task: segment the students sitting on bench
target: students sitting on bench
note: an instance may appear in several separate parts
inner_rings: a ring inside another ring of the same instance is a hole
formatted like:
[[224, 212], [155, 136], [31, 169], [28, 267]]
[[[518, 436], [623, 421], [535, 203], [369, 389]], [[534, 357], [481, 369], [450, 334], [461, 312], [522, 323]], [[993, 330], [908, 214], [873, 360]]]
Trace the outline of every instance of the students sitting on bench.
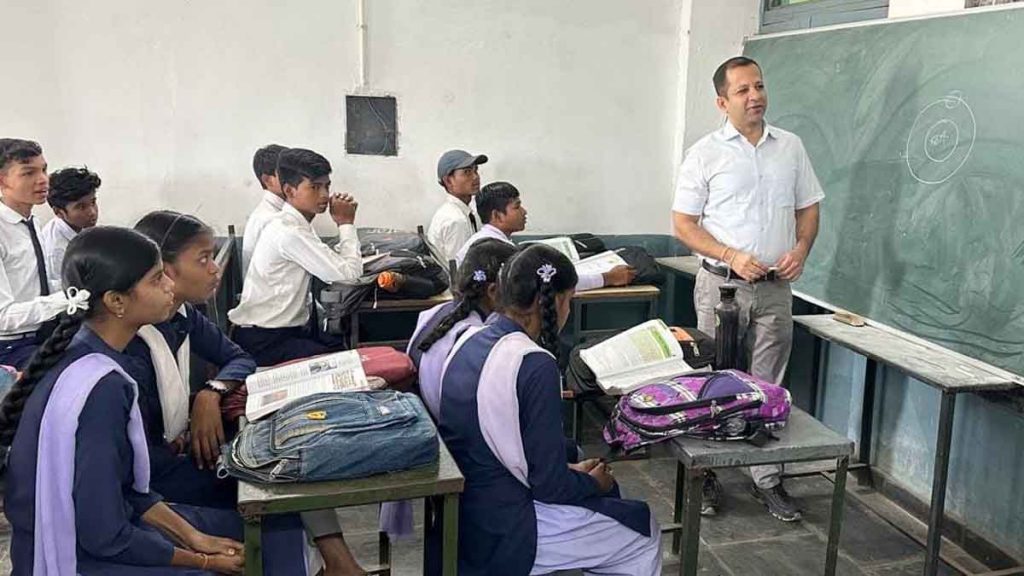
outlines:
[[[278, 175], [286, 200], [281, 212], [273, 217], [264, 230], [256, 246], [245, 277], [240, 304], [229, 312], [229, 319], [237, 328], [233, 339], [254, 358], [259, 366], [270, 366], [287, 361], [321, 354], [337, 349], [318, 340], [314, 327], [310, 331], [311, 282], [313, 275], [325, 282], [353, 282], [362, 275], [363, 265], [354, 221], [358, 203], [348, 194], [330, 195], [331, 166], [326, 158], [310, 150], [294, 148], [283, 151], [279, 156]], [[340, 242], [332, 249], [318, 237], [311, 223], [314, 216], [328, 211], [339, 229]]]
[[[484, 238], [492, 238], [512, 244], [511, 234], [525, 230], [527, 219], [527, 211], [522, 203], [519, 191], [508, 182], [495, 182], [484, 186], [476, 198], [477, 210], [484, 225], [479, 231], [469, 238], [456, 255], [455, 259], [457, 264], [461, 264], [469, 248], [476, 242]], [[602, 274], [588, 274], [580, 276], [577, 291], [585, 291], [610, 286], [626, 286], [635, 278], [635, 271], [627, 266], [617, 266], [611, 270]]]
[[51, 291], [56, 292], [61, 290], [61, 274], [63, 259], [68, 243], [82, 230], [96, 225], [98, 218], [97, 191], [101, 184], [101, 177], [85, 168], [66, 168], [49, 175], [49, 192], [47, 200], [55, 215], [42, 229], [41, 240], [46, 257], [46, 267]]
[[661, 573], [661, 535], [654, 516], [644, 502], [619, 499], [609, 465], [593, 459], [574, 464], [566, 464], [562, 428], [559, 369], [552, 351], [557, 349], [558, 334], [568, 318], [578, 275], [569, 259], [549, 246], [535, 245], [520, 251], [505, 264], [498, 279], [502, 311], [484, 326], [467, 330], [453, 349], [442, 379], [439, 431], [466, 479], [459, 509], [459, 574], [466, 576], [497, 574], [513, 575], [546, 574], [561, 570], [581, 569], [595, 573], [647, 576]]
[[[221, 272], [215, 260], [215, 243], [212, 229], [195, 217], [171, 211], [155, 211], [143, 217], [134, 228], [160, 245], [165, 274], [173, 281], [174, 312], [170, 319], [142, 328], [126, 349], [124, 369], [138, 382], [140, 410], [147, 434], [151, 466], [151, 486], [169, 502], [232, 509], [237, 506], [237, 482], [234, 478], [218, 479], [215, 468], [221, 445], [230, 440], [235, 423], [223, 423], [220, 400], [256, 370], [256, 362], [195, 307], [209, 300], [218, 289]], [[299, 514], [307, 531], [325, 562], [325, 576], [361, 574], [362, 570], [348, 550], [337, 515], [332, 509]], [[218, 368], [216, 376], [190, 398], [189, 358], [193, 353]]]
[[287, 148], [276, 144], [270, 144], [256, 151], [253, 160], [253, 170], [264, 192], [259, 203], [253, 210], [246, 221], [242, 241], [242, 274], [246, 272], [256, 245], [265, 227], [272, 217], [280, 212], [286, 201], [276, 174], [278, 159], [281, 152]]
[[41, 239], [41, 227], [32, 213], [33, 206], [46, 202], [49, 187], [46, 162], [41, 147], [35, 142], [17, 139], [0, 139], [0, 364], [22, 368], [52, 329], [52, 323], [46, 324], [66, 308], [66, 297], [61, 291], [51, 291]]
[[[238, 573], [243, 565], [242, 522], [237, 511], [168, 504], [150, 486], [151, 473], [136, 384], [121, 367], [125, 347], [141, 326], [164, 321], [173, 310], [172, 281], [165, 276], [157, 244], [136, 232], [122, 228], [94, 227], [72, 239], [66, 254], [63, 278], [69, 300], [58, 324], [0, 405], [0, 445], [9, 446], [5, 512], [12, 527], [11, 558], [14, 575], [51, 574], [169, 576], [176, 574]], [[290, 575], [303, 573], [302, 537], [298, 516], [273, 517], [263, 524], [264, 563], [268, 573]]]

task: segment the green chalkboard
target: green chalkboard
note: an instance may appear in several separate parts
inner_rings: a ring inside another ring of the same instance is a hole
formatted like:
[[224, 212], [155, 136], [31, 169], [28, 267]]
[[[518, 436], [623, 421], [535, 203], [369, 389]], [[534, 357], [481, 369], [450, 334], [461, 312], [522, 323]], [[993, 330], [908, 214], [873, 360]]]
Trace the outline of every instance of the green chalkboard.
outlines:
[[1010, 9], [748, 40], [745, 53], [761, 63], [769, 96], [768, 121], [801, 136], [826, 193], [818, 242], [796, 289], [1019, 374], [1024, 374], [1024, 9]]

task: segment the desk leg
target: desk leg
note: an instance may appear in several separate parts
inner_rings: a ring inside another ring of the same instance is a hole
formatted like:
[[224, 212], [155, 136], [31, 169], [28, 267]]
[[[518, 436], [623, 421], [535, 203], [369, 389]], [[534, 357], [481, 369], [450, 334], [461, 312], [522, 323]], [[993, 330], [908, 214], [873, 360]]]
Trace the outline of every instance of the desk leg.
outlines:
[[685, 494], [683, 499], [685, 510], [682, 527], [682, 548], [680, 556], [680, 567], [679, 572], [680, 576], [697, 576], [699, 561], [699, 544], [700, 514], [703, 477], [703, 471], [699, 469], [685, 468]]
[[573, 321], [572, 332], [573, 346], [579, 345], [582, 341], [582, 315], [583, 305], [578, 299], [574, 299], [572, 303], [572, 313]]
[[826, 555], [825, 576], [834, 576], [836, 570], [845, 498], [845, 489], [849, 457], [843, 457], [838, 460], [831, 506], [830, 520]]
[[[879, 368], [878, 363], [874, 360], [869, 359], [866, 361], [865, 372], [864, 389], [862, 397], [862, 408], [860, 437], [858, 445], [858, 462], [870, 468], [873, 437], [874, 413], [876, 385]], [[858, 480], [858, 485], [871, 485], [871, 474], [862, 474]]]
[[245, 575], [248, 576], [263, 576], [262, 551], [261, 535], [262, 536], [261, 516], [254, 516], [244, 519]]
[[357, 310], [353, 311], [350, 317], [349, 330], [350, 328], [349, 341], [349, 348], [354, 350], [354, 349], [358, 348], [359, 340], [359, 318], [360, 312]]
[[[675, 499], [673, 517], [673, 522], [682, 527], [682, 521], [686, 499], [685, 497], [686, 491], [686, 471], [682, 463], [677, 461], [677, 466], [675, 492]], [[681, 529], [673, 533], [671, 553], [679, 556], [683, 534]]]
[[658, 298], [656, 297], [649, 301], [648, 311], [648, 315], [647, 319], [650, 320], [654, 319], [658, 317]]
[[928, 532], [925, 569], [924, 573], [929, 576], [937, 574], [940, 562], [939, 555], [941, 543], [943, 516], [948, 473], [955, 402], [955, 393], [949, 392], [943, 392], [941, 400], [933, 478], [931, 502], [929, 516]]
[[458, 516], [459, 494], [446, 494], [444, 498], [443, 557], [443, 576], [457, 576], [458, 566]]
[[583, 400], [578, 395], [570, 401], [572, 407], [573, 421], [572, 439], [576, 444], [581, 444], [583, 421]]
[[385, 568], [380, 574], [383, 576], [391, 576], [392, 571], [391, 566], [391, 561], [390, 538], [386, 531], [379, 531], [378, 565]]

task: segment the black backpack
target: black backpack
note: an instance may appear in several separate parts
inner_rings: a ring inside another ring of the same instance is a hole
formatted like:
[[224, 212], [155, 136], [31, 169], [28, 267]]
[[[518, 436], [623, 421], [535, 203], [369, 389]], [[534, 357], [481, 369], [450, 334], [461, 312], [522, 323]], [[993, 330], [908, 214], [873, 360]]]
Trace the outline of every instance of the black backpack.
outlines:
[[614, 250], [630, 266], [636, 270], [636, 277], [631, 284], [638, 285], [663, 285], [666, 280], [666, 275], [657, 262], [655, 258], [650, 255], [647, 250], [639, 246], [627, 246]]
[[[595, 375], [579, 355], [581, 351], [599, 343], [604, 339], [587, 342], [575, 347], [570, 354], [565, 376], [567, 387], [579, 393], [586, 394], [603, 394], [603, 390], [597, 384]], [[694, 328], [677, 328], [684, 332], [690, 337], [690, 341], [680, 341], [684, 360], [689, 366], [695, 369], [713, 365], [715, 360], [715, 342], [714, 338]]]
[[[365, 275], [352, 284], [332, 284], [321, 291], [320, 300], [326, 310], [328, 319], [336, 319], [349, 316], [367, 299], [393, 300], [398, 299], [425, 299], [442, 293], [449, 288], [449, 280], [447, 272], [432, 256], [404, 250], [395, 250], [363, 266]], [[379, 288], [377, 284], [377, 277], [384, 272], [395, 272], [405, 276], [405, 284], [396, 292], [392, 293]]]

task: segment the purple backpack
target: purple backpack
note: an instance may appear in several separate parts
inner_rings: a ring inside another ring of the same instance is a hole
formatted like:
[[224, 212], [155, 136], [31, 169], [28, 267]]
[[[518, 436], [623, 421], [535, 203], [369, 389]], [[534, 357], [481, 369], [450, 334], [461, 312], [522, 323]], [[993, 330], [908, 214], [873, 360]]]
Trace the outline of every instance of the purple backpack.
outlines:
[[756, 443], [771, 437], [770, 432], [784, 427], [790, 413], [791, 399], [788, 390], [738, 370], [721, 371], [683, 375], [669, 380], [646, 385], [620, 398], [603, 431], [604, 440], [611, 448], [627, 452], [680, 435], [715, 440], [750, 440]]

